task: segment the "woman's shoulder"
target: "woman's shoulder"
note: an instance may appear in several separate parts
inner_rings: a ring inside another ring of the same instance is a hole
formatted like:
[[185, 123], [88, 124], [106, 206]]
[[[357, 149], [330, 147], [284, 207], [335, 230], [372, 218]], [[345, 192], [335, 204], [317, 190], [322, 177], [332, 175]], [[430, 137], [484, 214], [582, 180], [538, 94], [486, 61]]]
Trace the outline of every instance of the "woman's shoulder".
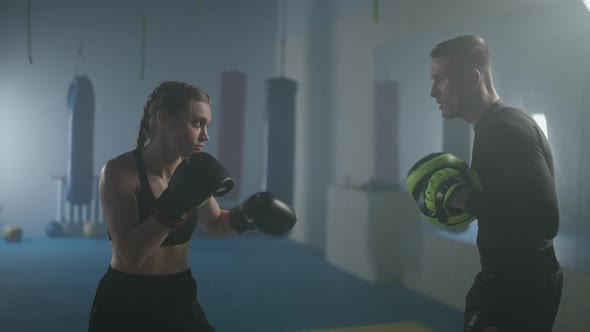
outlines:
[[103, 181], [109, 182], [114, 181], [120, 183], [120, 184], [127, 183], [127, 184], [136, 182], [137, 176], [137, 168], [134, 153], [134, 151], [127, 151], [107, 161], [103, 167], [101, 171], [101, 176], [103, 179]]

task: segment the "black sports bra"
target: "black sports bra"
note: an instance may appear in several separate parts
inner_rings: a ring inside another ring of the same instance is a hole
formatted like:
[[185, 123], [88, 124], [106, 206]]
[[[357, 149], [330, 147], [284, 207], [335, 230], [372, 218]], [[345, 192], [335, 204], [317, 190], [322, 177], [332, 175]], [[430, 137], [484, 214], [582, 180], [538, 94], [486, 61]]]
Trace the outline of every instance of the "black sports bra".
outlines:
[[[149, 218], [151, 208], [155, 205], [156, 199], [151, 189], [148, 179], [142, 154], [140, 149], [136, 149], [134, 152], [140, 182], [138, 195], [137, 196], [137, 204], [139, 215], [139, 222], [141, 223]], [[195, 210], [191, 218], [176, 230], [171, 231], [162, 243], [161, 246], [179, 245], [187, 242], [191, 239], [198, 222], [198, 214]], [[111, 239], [110, 234], [109, 235], [109, 239]]]

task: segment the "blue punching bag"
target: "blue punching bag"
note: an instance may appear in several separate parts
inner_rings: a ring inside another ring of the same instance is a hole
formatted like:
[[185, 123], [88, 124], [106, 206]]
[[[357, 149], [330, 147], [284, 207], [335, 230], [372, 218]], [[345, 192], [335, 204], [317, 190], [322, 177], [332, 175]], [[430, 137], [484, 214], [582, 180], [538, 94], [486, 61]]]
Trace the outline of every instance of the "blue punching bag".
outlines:
[[74, 78], [68, 89], [67, 104], [69, 115], [68, 151], [67, 172], [66, 178], [67, 186], [66, 200], [73, 205], [86, 205], [91, 203], [93, 192], [93, 182], [94, 178], [93, 165], [94, 125], [95, 101], [93, 87], [90, 80], [85, 74]]
[[297, 87], [296, 81], [282, 77], [267, 80], [267, 90], [268, 142], [266, 190], [275, 194], [286, 203], [293, 205], [294, 185], [294, 166], [295, 132], [295, 99]]

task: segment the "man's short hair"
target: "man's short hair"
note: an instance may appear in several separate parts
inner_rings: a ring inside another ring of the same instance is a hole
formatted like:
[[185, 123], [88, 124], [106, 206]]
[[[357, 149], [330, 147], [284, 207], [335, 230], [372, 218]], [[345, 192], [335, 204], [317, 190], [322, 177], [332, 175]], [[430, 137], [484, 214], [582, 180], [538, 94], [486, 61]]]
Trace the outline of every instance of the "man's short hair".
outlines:
[[457, 37], [441, 42], [434, 47], [430, 53], [430, 57], [434, 58], [446, 56], [456, 61], [460, 64], [481, 69], [490, 69], [490, 52], [483, 38], [475, 35], [462, 35]]

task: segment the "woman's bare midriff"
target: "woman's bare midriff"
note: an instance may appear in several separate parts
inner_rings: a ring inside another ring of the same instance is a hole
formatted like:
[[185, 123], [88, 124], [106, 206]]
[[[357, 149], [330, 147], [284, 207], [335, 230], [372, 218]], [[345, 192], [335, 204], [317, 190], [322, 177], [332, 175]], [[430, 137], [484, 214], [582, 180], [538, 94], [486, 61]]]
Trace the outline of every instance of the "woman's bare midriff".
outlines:
[[183, 244], [172, 246], [162, 246], [157, 249], [154, 254], [145, 261], [139, 268], [126, 265], [113, 248], [112, 241], [111, 244], [112, 255], [111, 266], [116, 270], [129, 274], [152, 275], [167, 275], [185, 271], [190, 267], [189, 258], [189, 248], [190, 242]]

